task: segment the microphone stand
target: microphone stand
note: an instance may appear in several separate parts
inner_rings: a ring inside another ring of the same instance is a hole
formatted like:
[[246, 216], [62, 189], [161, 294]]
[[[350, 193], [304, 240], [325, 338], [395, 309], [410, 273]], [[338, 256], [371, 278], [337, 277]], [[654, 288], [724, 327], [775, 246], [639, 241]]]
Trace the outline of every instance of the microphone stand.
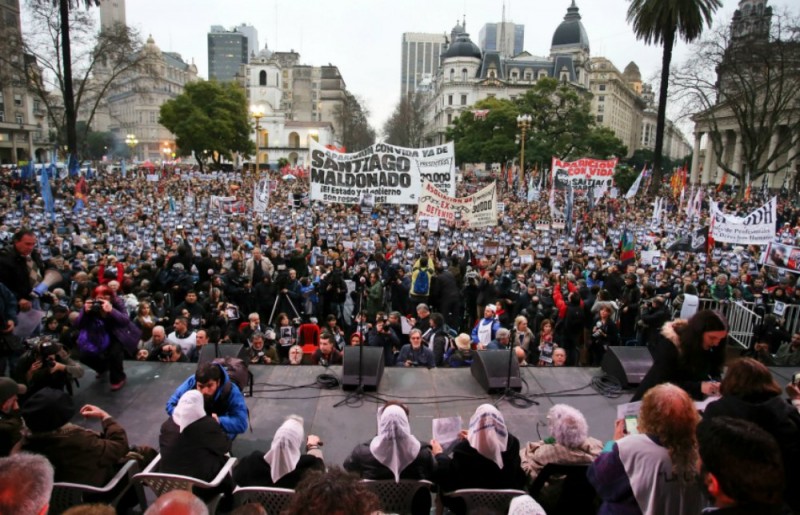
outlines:
[[506, 385], [501, 396], [495, 401], [494, 405], [495, 407], [504, 400], [508, 400], [512, 405], [516, 399], [531, 404], [539, 405], [539, 402], [538, 402], [519, 392], [518, 392], [511, 388], [511, 381], [512, 361], [515, 357], [514, 344], [513, 340], [509, 338], [509, 343], [508, 352], [509, 356], [508, 361], [506, 381]]
[[[366, 343], [366, 336], [359, 346], [358, 369], [357, 388], [351, 392], [343, 399], [335, 404], [334, 403], [334, 408], [350, 404], [355, 400], [361, 400], [365, 397], [370, 397], [380, 401], [378, 397], [365, 392], [363, 384], [363, 348]], [[359, 290], [357, 286], [358, 298], [358, 307], [356, 311], [356, 317], [360, 316], [364, 293], [363, 289]], [[343, 364], [344, 362], [344, 351], [343, 353]]]

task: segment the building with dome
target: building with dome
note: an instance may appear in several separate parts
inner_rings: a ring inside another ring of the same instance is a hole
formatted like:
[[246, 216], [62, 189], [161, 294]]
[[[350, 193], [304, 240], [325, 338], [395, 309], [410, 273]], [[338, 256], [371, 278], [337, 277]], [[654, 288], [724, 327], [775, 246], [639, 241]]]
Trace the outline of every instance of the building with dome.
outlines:
[[446, 130], [461, 113], [480, 100], [491, 97], [513, 99], [522, 94], [538, 80], [544, 77], [552, 77], [587, 91], [589, 87], [590, 51], [588, 36], [581, 22], [579, 9], [573, 0], [563, 20], [554, 33], [549, 55], [545, 57], [536, 56], [525, 51], [513, 56], [507, 56], [498, 51], [483, 51], [474, 43], [466, 29], [466, 23], [457, 23], [450, 32], [447, 46], [441, 57], [441, 64], [432, 81], [426, 129], [425, 144], [432, 145], [443, 144], [446, 139]]

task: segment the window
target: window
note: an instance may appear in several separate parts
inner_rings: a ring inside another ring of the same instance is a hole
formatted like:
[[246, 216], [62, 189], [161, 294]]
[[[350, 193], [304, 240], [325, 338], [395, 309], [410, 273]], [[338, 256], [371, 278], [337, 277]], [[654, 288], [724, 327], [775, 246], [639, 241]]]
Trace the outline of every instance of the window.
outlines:
[[497, 77], [497, 73], [495, 68], [490, 68], [490, 69], [488, 72], [488, 78], [495, 78]]
[[262, 86], [266, 86], [267, 84], [267, 75], [266, 71], [262, 70], [259, 74], [259, 85]]
[[20, 94], [15, 94], [14, 97], [14, 105], [18, 107], [22, 106], [22, 95]]
[[15, 117], [16, 123], [22, 125], [24, 124], [24, 119], [22, 114], [17, 113]]
[[448, 105], [453, 105], [453, 95], [448, 95]]
[[4, 110], [0, 109], [0, 122], [4, 122], [5, 120]]
[[548, 75], [546, 71], [544, 70], [540, 70], [538, 73], [538, 79], [542, 79], [547, 77]]
[[604, 118], [603, 115], [597, 115], [596, 117], [596, 121], [600, 123], [602, 123]]
[[533, 80], [532, 79], [532, 74], [530, 71], [526, 71], [524, 75], [524, 80], [529, 81]]
[[604, 112], [604, 105], [598, 105], [598, 112]]
[[569, 73], [565, 71], [562, 71], [560, 74], [560, 78], [561, 82], [567, 82], [569, 79]]
[[447, 115], [447, 123], [449, 126], [452, 122], [452, 115], [453, 114], [449, 113]]
[[606, 86], [605, 84], [601, 84], [598, 86], [598, 90], [600, 91], [604, 91], [606, 90]]
[[461, 105], [463, 106], [467, 105], [467, 96], [466, 94], [462, 94], [461, 97]]
[[467, 81], [468, 71], [466, 68], [463, 68], [461, 73], [462, 79], [462, 81], [466, 82]]
[[600, 95], [598, 98], [598, 102], [604, 102], [605, 98], [605, 96], [604, 95]]
[[450, 70], [449, 79], [451, 81], [453, 81], [455, 76], [455, 70], [453, 69]]

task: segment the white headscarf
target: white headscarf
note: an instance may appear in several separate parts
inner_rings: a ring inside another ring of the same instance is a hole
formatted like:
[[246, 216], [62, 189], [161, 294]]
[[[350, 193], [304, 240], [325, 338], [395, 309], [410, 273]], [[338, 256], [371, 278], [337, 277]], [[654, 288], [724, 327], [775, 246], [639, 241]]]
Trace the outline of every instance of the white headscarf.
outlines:
[[411, 433], [407, 416], [402, 407], [395, 405], [386, 407], [379, 415], [378, 435], [371, 440], [370, 447], [371, 453], [379, 462], [391, 470], [396, 481], [400, 481], [400, 472], [415, 460], [421, 447], [420, 442]]
[[483, 404], [477, 408], [470, 420], [468, 435], [469, 444], [483, 456], [492, 461], [501, 469], [503, 468], [503, 461], [501, 453], [506, 450], [508, 441], [508, 432], [502, 414], [492, 404]]
[[293, 417], [288, 419], [280, 426], [276, 432], [269, 451], [264, 456], [265, 461], [270, 465], [271, 471], [271, 476], [273, 483], [277, 483], [279, 479], [295, 470], [301, 456], [301, 447], [303, 443], [304, 433], [302, 418], [298, 420], [299, 417]]
[[172, 419], [179, 427], [181, 434], [185, 428], [194, 422], [206, 416], [204, 405], [204, 399], [202, 393], [197, 390], [189, 390], [181, 396], [173, 412]]

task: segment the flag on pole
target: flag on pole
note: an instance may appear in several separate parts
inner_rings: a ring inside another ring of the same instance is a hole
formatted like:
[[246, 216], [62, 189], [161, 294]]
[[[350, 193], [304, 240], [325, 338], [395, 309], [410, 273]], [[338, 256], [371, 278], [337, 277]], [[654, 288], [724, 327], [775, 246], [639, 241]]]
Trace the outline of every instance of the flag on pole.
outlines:
[[571, 233], [573, 224], [573, 212], [574, 194], [574, 190], [570, 182], [569, 187], [567, 194], [565, 213], [565, 217], [566, 227], [567, 233]]
[[635, 261], [635, 243], [633, 238], [629, 231], [626, 228], [622, 233], [620, 245], [620, 260], [623, 267]]
[[121, 174], [122, 178], [126, 178], [127, 175], [126, 162], [124, 159], [122, 159], [121, 164]]
[[626, 200], [627, 199], [633, 198], [638, 192], [640, 185], [645, 174], [647, 170], [646, 163], [642, 170], [634, 182], [629, 189], [625, 196]]
[[749, 169], [746, 174], [745, 183], [745, 188], [744, 198], [745, 202], [749, 201], [750, 200], [751, 192], [751, 187], [752, 185], [750, 179], [750, 174]]
[[44, 202], [45, 211], [50, 214], [51, 221], [55, 221], [54, 197], [51, 189], [48, 174], [44, 166], [41, 169], [40, 181], [42, 198]]
[[721, 192], [726, 183], [727, 179], [727, 172], [723, 172], [723, 176], [716, 190], [717, 193]]

